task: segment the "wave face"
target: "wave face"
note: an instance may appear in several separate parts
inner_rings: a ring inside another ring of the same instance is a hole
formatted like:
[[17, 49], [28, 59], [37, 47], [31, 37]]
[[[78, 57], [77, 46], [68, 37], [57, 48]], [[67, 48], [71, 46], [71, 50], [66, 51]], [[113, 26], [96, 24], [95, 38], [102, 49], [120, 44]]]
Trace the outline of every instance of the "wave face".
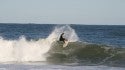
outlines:
[[110, 66], [108, 65], [115, 66], [123, 66], [124, 68], [125, 64], [125, 48], [121, 48], [115, 47], [115, 48], [111, 46], [103, 45], [96, 44], [92, 44], [80, 42], [70, 42], [66, 48], [64, 48], [62, 47], [63, 43], [58, 41], [56, 42], [55, 42], [49, 51], [48, 54], [51, 54], [47, 57], [47, 61], [51, 63], [76, 63], [82, 65], [106, 65]]
[[58, 40], [59, 36], [62, 32], [64, 32], [67, 39], [71, 42], [79, 41], [78, 40], [78, 38], [75, 32], [69, 25], [64, 25], [66, 26], [59, 26], [55, 27], [55, 28], [47, 38], [40, 38], [37, 40], [28, 40], [24, 37], [26, 36], [21, 36], [19, 39], [15, 40], [9, 40], [3, 39], [1, 36], [0, 41], [0, 62], [16, 61], [17, 62], [33, 61], [46, 61], [46, 58], [45, 53], [47, 53], [52, 45], [54, 41]]

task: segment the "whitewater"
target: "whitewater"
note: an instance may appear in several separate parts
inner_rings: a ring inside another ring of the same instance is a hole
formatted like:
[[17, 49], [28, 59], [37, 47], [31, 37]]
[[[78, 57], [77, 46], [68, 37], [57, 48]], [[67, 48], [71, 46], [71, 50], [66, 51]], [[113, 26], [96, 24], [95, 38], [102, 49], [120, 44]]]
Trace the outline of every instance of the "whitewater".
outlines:
[[78, 37], [74, 30], [74, 28], [73, 30], [70, 26], [66, 25], [67, 26], [59, 26], [55, 27], [55, 28], [48, 37], [44, 39], [42, 38], [40, 38], [40, 39], [36, 41], [37, 40], [26, 40], [25, 36], [21, 36], [18, 40], [6, 40], [1, 37], [0, 40], [0, 62], [6, 62], [11, 61], [18, 62], [33, 61], [31, 62], [36, 61], [46, 61], [45, 53], [47, 53], [52, 45], [53, 42], [58, 40], [61, 33], [65, 33], [66, 38], [70, 41], [68, 42], [73, 42], [78, 41]]
[[[96, 31], [101, 33], [97, 33], [97, 36], [101, 35], [102, 37], [101, 32], [104, 35], [103, 31], [98, 31], [104, 29], [104, 33], [105, 32], [105, 27], [103, 26], [99, 28], [98, 26], [96, 27], [94, 26], [74, 25], [46, 25], [40, 24], [42, 25], [34, 24], [10, 24], [12, 25], [6, 24], [0, 24], [0, 70], [125, 70], [124, 65], [125, 67], [125, 62], [124, 64], [125, 59], [124, 54], [125, 56], [125, 49], [120, 47], [112, 47], [112, 45], [108, 45], [106, 39], [107, 38], [99, 40], [99, 38], [96, 38]], [[59, 38], [61, 33], [65, 33], [64, 37], [67, 39], [68, 39], [69, 43], [67, 47], [63, 48], [62, 45], [63, 45], [62, 42], [58, 41]], [[111, 44], [115, 41], [113, 38], [113, 42], [112, 40]], [[31, 37], [31, 39], [28, 39], [26, 38]], [[100, 28], [104, 27], [103, 29], [100, 29]], [[96, 30], [96, 28], [97, 28], [100, 30]], [[104, 43], [104, 44], [99, 43], [102, 42]], [[102, 38], [106, 37], [108, 36], [105, 36]], [[124, 47], [124, 43], [122, 43], [123, 45]], [[95, 32], [93, 31], [94, 29], [95, 31]], [[93, 37], [93, 39], [90, 38]], [[85, 40], [88, 39], [88, 41]]]

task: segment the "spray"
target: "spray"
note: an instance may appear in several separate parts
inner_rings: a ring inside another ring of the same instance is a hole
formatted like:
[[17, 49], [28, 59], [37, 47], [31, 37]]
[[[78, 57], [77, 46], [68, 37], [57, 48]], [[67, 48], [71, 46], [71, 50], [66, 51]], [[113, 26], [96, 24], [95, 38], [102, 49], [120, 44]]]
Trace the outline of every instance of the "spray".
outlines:
[[65, 25], [63, 26], [56, 26], [54, 30], [52, 32], [48, 37], [43, 39], [44, 38], [40, 38], [40, 39], [36, 41], [37, 40], [29, 40], [31, 41], [26, 40], [25, 36], [21, 36], [18, 40], [6, 40], [1, 37], [0, 40], [0, 62], [4, 62], [13, 61], [20, 62], [33, 61], [31, 62], [36, 61], [46, 61], [46, 58], [44, 54], [48, 52], [51, 47], [53, 42], [58, 40], [61, 33], [63, 32], [65, 33], [65, 37], [70, 41], [68, 42], [74, 42], [79, 40], [80, 39], [76, 36], [78, 35], [76, 34], [74, 29], [72, 29], [69, 25]]

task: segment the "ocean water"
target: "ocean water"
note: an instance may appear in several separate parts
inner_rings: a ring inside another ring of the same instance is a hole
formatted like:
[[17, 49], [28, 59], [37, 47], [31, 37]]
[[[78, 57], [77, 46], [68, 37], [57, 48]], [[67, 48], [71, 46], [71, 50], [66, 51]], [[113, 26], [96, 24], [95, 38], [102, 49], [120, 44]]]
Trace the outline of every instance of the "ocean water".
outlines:
[[[94, 69], [101, 70], [125, 70], [125, 26], [123, 25], [83, 25], [71, 24], [67, 25], [63, 24], [64, 25], [54, 24], [11, 24], [7, 23], [9, 24], [0, 24], [0, 70], [96, 70]], [[64, 32], [64, 36], [69, 42], [67, 46], [68, 47], [63, 48], [63, 42], [58, 41], [60, 34]]]

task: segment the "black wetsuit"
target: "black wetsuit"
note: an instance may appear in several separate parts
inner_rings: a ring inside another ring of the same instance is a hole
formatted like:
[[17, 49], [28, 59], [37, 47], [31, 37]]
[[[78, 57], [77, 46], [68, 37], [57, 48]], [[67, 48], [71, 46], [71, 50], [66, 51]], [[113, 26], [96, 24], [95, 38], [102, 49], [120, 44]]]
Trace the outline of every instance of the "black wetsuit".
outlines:
[[62, 33], [59, 39], [59, 41], [63, 41], [65, 44], [65, 38], [63, 38], [63, 34]]

